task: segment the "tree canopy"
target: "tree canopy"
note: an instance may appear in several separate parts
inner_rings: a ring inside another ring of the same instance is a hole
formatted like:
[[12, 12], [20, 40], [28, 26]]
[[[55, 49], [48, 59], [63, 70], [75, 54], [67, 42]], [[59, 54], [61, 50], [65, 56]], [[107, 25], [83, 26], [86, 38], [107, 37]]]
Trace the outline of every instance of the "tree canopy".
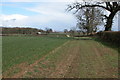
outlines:
[[106, 1], [103, 1], [99, 2], [76, 2], [72, 4], [69, 4], [67, 10], [70, 11], [74, 9], [76, 10], [75, 13], [82, 9], [86, 7], [99, 7], [98, 10], [100, 8], [110, 12], [110, 13], [107, 17], [106, 13], [104, 16], [106, 20], [105, 31], [110, 31], [112, 27], [113, 19], [117, 12], [120, 11], [120, 1], [114, 2], [116, 1], [112, 1], [108, 2]]

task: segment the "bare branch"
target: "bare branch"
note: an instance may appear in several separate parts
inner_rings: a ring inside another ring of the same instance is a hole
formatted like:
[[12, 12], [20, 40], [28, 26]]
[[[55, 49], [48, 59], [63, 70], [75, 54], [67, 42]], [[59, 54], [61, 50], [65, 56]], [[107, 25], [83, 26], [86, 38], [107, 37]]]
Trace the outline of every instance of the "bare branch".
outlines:
[[85, 5], [80, 7], [79, 9], [81, 9], [85, 7], [100, 7], [109, 11], [110, 11], [110, 9], [101, 5], [96, 5], [98, 4], [94, 5]]

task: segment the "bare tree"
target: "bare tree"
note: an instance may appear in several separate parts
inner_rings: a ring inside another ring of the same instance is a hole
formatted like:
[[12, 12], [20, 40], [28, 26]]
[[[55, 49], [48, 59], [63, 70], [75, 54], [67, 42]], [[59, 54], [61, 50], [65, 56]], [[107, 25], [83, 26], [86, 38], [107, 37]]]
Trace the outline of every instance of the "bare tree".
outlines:
[[79, 29], [83, 32], [87, 32], [87, 34], [91, 33], [92, 35], [92, 32], [96, 32], [98, 28], [97, 27], [97, 26], [102, 24], [103, 22], [102, 23], [103, 17], [102, 19], [103, 12], [100, 10], [96, 8], [92, 7], [93, 8], [85, 8], [81, 10], [83, 11], [78, 12], [77, 16], [76, 14], [77, 20], [78, 24], [77, 22], [77, 27], [79, 27]]
[[71, 27], [71, 29], [69, 31], [70, 35], [73, 36], [74, 36], [76, 31], [76, 27]]
[[66, 29], [64, 29], [64, 33], [68, 33], [68, 30]]
[[50, 28], [46, 28], [46, 34], [52, 33], [54, 31]]
[[[94, 2], [90, 3], [92, 2], [88, 2], [80, 3], [78, 2], [68, 5], [68, 9], [66, 10], [71, 11], [72, 9], [76, 9], [76, 13], [77, 12], [82, 9], [86, 7], [98, 7], [110, 12], [111, 13], [107, 16], [108, 15], [104, 15], [104, 16], [106, 19], [105, 31], [110, 31], [112, 26], [113, 20], [113, 19], [116, 14], [120, 9], [120, 1], [116, 2], [112, 1], [110, 2], [106, 2], [107, 0], [106, 1], [96, 2], [92, 3]], [[111, 0], [109, 0], [109, 1], [110, 1]]]

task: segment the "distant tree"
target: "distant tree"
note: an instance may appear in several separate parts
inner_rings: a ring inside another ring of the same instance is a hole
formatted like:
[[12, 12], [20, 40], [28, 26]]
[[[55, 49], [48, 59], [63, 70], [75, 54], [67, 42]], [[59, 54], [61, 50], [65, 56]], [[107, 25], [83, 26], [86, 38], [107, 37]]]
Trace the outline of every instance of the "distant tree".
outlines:
[[104, 16], [106, 20], [105, 31], [110, 31], [112, 27], [113, 19], [117, 12], [120, 11], [120, 1], [118, 0], [116, 2], [111, 0], [108, 0], [104, 1], [106, 0], [101, 0], [101, 2], [86, 2], [80, 3], [78, 2], [68, 5], [68, 9], [66, 10], [70, 11], [74, 9], [76, 9], [76, 12], [75, 13], [84, 8], [89, 7], [98, 7], [98, 9], [103, 9], [110, 12], [110, 13], [107, 17], [106, 13]]
[[51, 29], [49, 29], [49, 32], [53, 32], [53, 30]]
[[70, 36], [74, 36], [74, 35], [76, 31], [75, 27], [72, 27], [69, 31], [69, 33], [72, 35]]
[[97, 26], [102, 24], [103, 22], [103, 20], [102, 15], [103, 15], [102, 11], [96, 8], [92, 7], [93, 8], [84, 8], [82, 11], [78, 12], [77, 16], [76, 14], [77, 20], [77, 27], [79, 27], [79, 28], [82, 32], [86, 32], [87, 34], [91, 33], [92, 35], [92, 32], [96, 32], [98, 28], [97, 27]]
[[66, 29], [64, 29], [64, 33], [68, 33], [68, 30]]
[[54, 31], [50, 28], [46, 28], [46, 34], [52, 33]]

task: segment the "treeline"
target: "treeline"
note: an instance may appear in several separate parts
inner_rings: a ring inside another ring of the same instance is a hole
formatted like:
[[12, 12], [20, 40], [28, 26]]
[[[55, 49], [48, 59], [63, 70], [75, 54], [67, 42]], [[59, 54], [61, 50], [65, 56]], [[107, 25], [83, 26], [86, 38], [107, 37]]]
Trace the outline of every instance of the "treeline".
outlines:
[[14, 28], [2, 27], [2, 34], [36, 34], [38, 32], [43, 32], [45, 31], [41, 29], [31, 28], [24, 28], [16, 27]]

